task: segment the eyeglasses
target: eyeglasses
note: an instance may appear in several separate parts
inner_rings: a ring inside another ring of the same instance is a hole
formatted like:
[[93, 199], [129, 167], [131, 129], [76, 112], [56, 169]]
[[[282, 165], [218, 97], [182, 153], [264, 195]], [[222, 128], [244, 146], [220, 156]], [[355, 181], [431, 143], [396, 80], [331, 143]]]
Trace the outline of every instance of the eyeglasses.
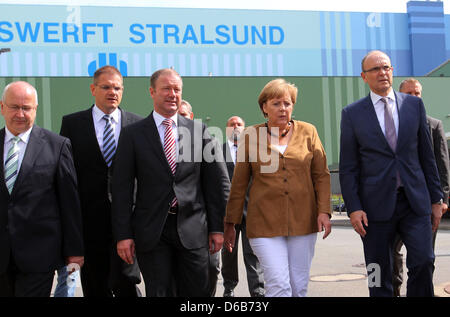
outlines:
[[123, 87], [117, 86], [101, 85], [96, 85], [101, 89], [107, 91], [111, 90], [112, 88], [115, 92], [119, 92], [123, 90]]
[[372, 73], [379, 72], [382, 70], [386, 72], [390, 72], [388, 71], [392, 70], [392, 66], [384, 65], [386, 66], [379, 66], [371, 68], [367, 70], [363, 70], [364, 73], [368, 72]]
[[36, 107], [28, 106], [12, 106], [4, 104], [12, 111], [15, 112], [19, 112], [21, 110], [25, 113], [29, 113], [36, 109]]

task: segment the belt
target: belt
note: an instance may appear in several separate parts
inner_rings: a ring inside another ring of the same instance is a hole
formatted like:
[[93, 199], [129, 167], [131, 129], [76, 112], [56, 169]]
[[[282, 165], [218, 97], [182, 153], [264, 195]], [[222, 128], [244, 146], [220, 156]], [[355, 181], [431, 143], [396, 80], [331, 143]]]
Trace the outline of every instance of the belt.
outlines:
[[168, 214], [172, 214], [173, 215], [177, 214], [178, 210], [178, 205], [174, 206], [169, 207], [168, 212]]

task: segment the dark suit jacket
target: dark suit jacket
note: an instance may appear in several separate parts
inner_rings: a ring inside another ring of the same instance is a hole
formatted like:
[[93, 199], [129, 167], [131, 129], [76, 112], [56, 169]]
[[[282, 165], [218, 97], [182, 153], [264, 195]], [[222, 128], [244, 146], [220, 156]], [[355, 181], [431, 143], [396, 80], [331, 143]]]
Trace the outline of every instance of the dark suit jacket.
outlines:
[[83, 256], [83, 247], [80, 204], [76, 186], [77, 180], [71, 153], [71, 144], [69, 140], [35, 125], [32, 129], [24, 156], [11, 196], [5, 184], [4, 175], [4, 151], [5, 129], [0, 129], [0, 273], [5, 272], [12, 253], [15, 263], [21, 272], [49, 272], [64, 266], [64, 257], [71, 256]]
[[340, 180], [343, 197], [349, 213], [358, 210], [364, 210], [367, 214], [369, 220], [380, 221], [385, 221], [390, 219], [394, 211], [396, 202], [396, 172], [398, 171], [409, 202], [414, 212], [419, 215], [427, 215], [431, 213], [431, 204], [439, 201], [442, 197], [436, 164], [433, 155], [423, 102], [420, 98], [395, 92], [397, 105], [399, 112], [399, 129], [395, 154], [391, 149], [380, 127], [370, 95], [342, 109], [341, 125], [340, 166]]
[[444, 197], [444, 203], [448, 204], [449, 199], [449, 158], [447, 142], [443, 128], [442, 121], [429, 116], [427, 116], [427, 123], [429, 127], [432, 143], [433, 148], [440, 179], [441, 187]]
[[[178, 233], [182, 244], [187, 250], [208, 246], [208, 233], [223, 232], [223, 221], [229, 190], [229, 181], [220, 145], [216, 146], [216, 155], [220, 157], [219, 161], [208, 162], [203, 155], [203, 151], [208, 152], [208, 148], [215, 143], [206, 129], [205, 125], [178, 115], [179, 149], [179, 159], [189, 157], [182, 161], [178, 161], [175, 175], [173, 175], [167, 162], [152, 112], [147, 118], [124, 129], [121, 134], [115, 161], [115, 167], [112, 186], [113, 200], [112, 206], [113, 222], [113, 230], [116, 240], [135, 239], [136, 251], [145, 252], [155, 247], [159, 240], [168, 214], [168, 208], [175, 194], [177, 198], [179, 207], [177, 219]], [[135, 178], [137, 178], [137, 191], [135, 208], [133, 210], [133, 188]]]
[[[62, 122], [60, 134], [70, 139], [73, 147], [73, 154], [78, 180], [78, 188], [80, 197], [83, 219], [84, 239], [86, 243], [92, 242], [111, 241], [112, 237], [111, 222], [111, 204], [109, 194], [109, 181], [111, 173], [110, 169], [108, 169], [96, 137], [91, 107], [86, 110], [64, 116]], [[121, 129], [130, 124], [138, 121], [142, 119], [140, 116], [121, 110]]]
[[[227, 140], [223, 145], [223, 151], [224, 157], [226, 164], [230, 181], [231, 182], [233, 177], [235, 165], [231, 156], [231, 150]], [[246, 217], [247, 213], [248, 199], [248, 190], [246, 196], [244, 205], [243, 216]], [[248, 187], [249, 189], [251, 185], [251, 180]]]

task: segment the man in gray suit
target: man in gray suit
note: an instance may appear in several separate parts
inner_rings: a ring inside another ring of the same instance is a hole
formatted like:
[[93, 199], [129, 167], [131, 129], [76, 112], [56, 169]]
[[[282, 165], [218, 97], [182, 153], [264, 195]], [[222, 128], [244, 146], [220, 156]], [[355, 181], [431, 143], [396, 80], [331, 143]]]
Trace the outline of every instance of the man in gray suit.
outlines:
[[84, 262], [84, 252], [82, 236], [81, 211], [77, 187], [77, 178], [72, 156], [71, 140], [34, 125], [38, 105], [37, 90], [27, 82], [17, 81], [6, 86], [0, 103], [2, 114], [5, 120], [5, 127], [0, 130], [0, 297], [50, 297], [55, 270], [67, 265], [71, 268], [80, 268]]
[[[248, 287], [251, 297], [264, 297], [264, 282], [263, 271], [258, 259], [254, 253], [249, 243], [246, 233], [247, 200], [245, 201], [243, 217], [241, 224], [235, 225], [236, 233], [236, 246], [230, 254], [227, 249], [222, 249], [222, 272], [224, 291], [223, 297], [234, 297], [234, 289], [237, 285], [239, 280], [238, 267], [238, 247], [239, 236], [242, 236], [242, 242], [244, 262], [246, 268]], [[245, 127], [245, 123], [243, 119], [237, 116], [232, 116], [227, 120], [226, 129], [227, 140], [223, 145], [223, 150], [229, 176], [231, 181], [232, 179], [236, 162], [237, 145], [240, 136]]]
[[[442, 207], [442, 212], [445, 213], [448, 208], [449, 186], [449, 154], [445, 134], [442, 123], [441, 121], [427, 115], [427, 122], [430, 132], [432, 145], [441, 184], [441, 188], [444, 195]], [[394, 296], [400, 296], [400, 291], [403, 280], [403, 256], [400, 252], [403, 242], [398, 234], [395, 239], [393, 250], [394, 259], [393, 278]], [[408, 78], [401, 82], [399, 89], [399, 91], [408, 94], [422, 98], [422, 86], [419, 81], [413, 78]], [[437, 230], [433, 232], [433, 248], [434, 250], [437, 232]]]
[[[154, 110], [147, 118], [124, 128], [120, 137], [112, 183], [112, 223], [119, 256], [128, 263], [132, 263], [135, 251], [144, 280], [146, 289], [146, 296], [160, 296], [205, 297], [209, 296], [208, 266], [209, 258], [208, 252], [216, 253], [223, 247], [223, 222], [230, 185], [220, 147], [208, 132], [205, 125], [196, 120], [189, 120], [177, 114], [182, 98], [182, 80], [180, 75], [172, 69], [162, 69], [153, 74], [150, 81], [150, 92], [154, 105]], [[133, 204], [134, 182], [136, 178], [137, 182], [136, 204]]]

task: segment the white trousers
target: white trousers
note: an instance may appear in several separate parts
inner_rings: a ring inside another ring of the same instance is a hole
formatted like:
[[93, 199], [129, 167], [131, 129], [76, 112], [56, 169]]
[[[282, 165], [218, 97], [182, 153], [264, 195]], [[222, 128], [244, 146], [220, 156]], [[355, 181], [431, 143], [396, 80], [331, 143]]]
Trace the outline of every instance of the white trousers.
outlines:
[[262, 238], [255, 238], [249, 239], [250, 244], [256, 256], [257, 256], [264, 271], [265, 287], [265, 297], [302, 297], [306, 296], [310, 272], [311, 263], [314, 255], [315, 245], [317, 237], [317, 233], [307, 235], [282, 237]]

